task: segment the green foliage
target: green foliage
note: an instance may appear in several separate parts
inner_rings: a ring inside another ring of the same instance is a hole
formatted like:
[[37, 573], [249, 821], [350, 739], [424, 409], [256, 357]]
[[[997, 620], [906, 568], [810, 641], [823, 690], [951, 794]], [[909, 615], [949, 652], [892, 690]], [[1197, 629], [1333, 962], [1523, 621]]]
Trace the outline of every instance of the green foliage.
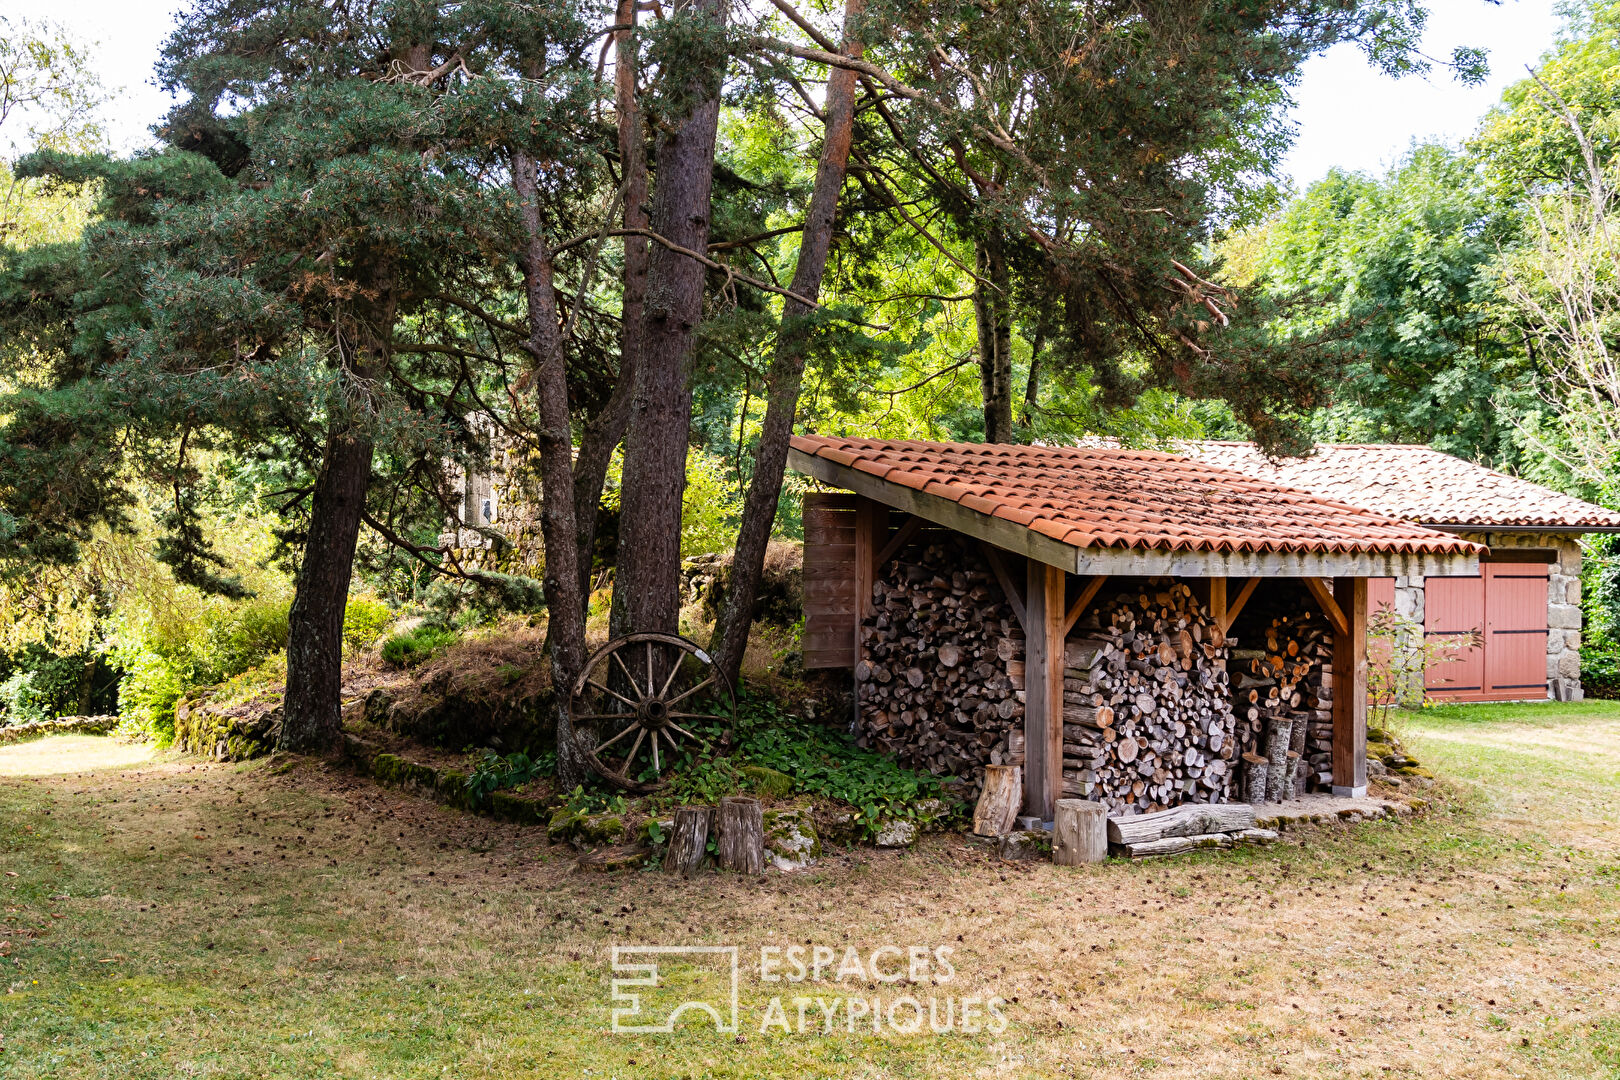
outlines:
[[392, 635], [383, 644], [381, 652], [384, 661], [399, 667], [413, 667], [428, 660], [438, 651], [457, 641], [460, 635], [456, 630], [434, 624], [423, 624], [415, 628]]
[[623, 793], [579, 785], [565, 795], [561, 809], [569, 815], [616, 814], [623, 814], [629, 805]]
[[1584, 641], [1580, 650], [1582, 687], [1586, 696], [1590, 698], [1611, 699], [1620, 698], [1620, 644], [1608, 639], [1602, 639], [1589, 643]]
[[420, 599], [429, 612], [429, 621], [442, 626], [487, 624], [505, 613], [532, 614], [544, 610], [545, 602], [542, 583], [530, 577], [478, 570], [471, 578], [438, 578], [422, 591]]
[[346, 653], [355, 654], [370, 648], [395, 620], [396, 616], [387, 603], [373, 596], [365, 595], [351, 595], [346, 603], [343, 627], [344, 648]]
[[[902, 768], [891, 757], [861, 748], [841, 732], [785, 712], [775, 700], [746, 692], [740, 694], [737, 724], [730, 730], [730, 755], [697, 758], [689, 753], [679, 764], [671, 792], [684, 801], [709, 803], [752, 786], [765, 769], [773, 772], [771, 794], [783, 798], [776, 776], [790, 781], [792, 792], [842, 801], [860, 812], [863, 831], [874, 837], [886, 818], [919, 816], [915, 805], [923, 799], [944, 798], [941, 778]], [[718, 745], [725, 737], [725, 726], [718, 719], [711, 724], [695, 722], [692, 731]]]
[[78, 714], [91, 686], [90, 682], [96, 667], [96, 657], [87, 653], [57, 656], [36, 645], [24, 650], [7, 665], [12, 673], [0, 683], [0, 724], [30, 722]]
[[741, 503], [726, 477], [724, 463], [715, 456], [695, 448], [688, 455], [681, 525], [681, 554], [685, 556], [726, 550], [732, 544]]
[[481, 805], [486, 804], [494, 791], [522, 787], [543, 774], [541, 763], [530, 758], [526, 753], [516, 752], [503, 756], [486, 748], [464, 782], [471, 800]]

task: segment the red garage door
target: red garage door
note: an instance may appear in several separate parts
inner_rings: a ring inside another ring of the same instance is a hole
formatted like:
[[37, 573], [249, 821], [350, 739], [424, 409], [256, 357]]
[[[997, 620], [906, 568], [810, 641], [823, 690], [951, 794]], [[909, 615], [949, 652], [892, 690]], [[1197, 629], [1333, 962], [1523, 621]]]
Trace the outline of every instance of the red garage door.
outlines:
[[1431, 697], [1449, 700], [1508, 700], [1544, 698], [1547, 691], [1546, 675], [1548, 566], [1542, 563], [1481, 562], [1480, 575], [1469, 577], [1431, 577], [1426, 580], [1425, 633], [1430, 642], [1463, 641], [1470, 631], [1482, 631], [1483, 645], [1453, 650], [1453, 660], [1430, 665], [1425, 683]]

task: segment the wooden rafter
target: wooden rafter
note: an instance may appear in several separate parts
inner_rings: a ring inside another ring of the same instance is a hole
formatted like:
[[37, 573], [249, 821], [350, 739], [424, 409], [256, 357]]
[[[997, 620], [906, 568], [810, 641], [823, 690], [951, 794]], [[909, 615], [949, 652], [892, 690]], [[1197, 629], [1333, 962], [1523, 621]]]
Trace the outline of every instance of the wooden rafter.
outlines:
[[1021, 627], [1025, 628], [1026, 638], [1029, 633], [1028, 622], [1023, 595], [1016, 587], [997, 548], [981, 540], [980, 546], [1007, 598], [1008, 602], [1012, 607]]
[[1064, 616], [1062, 627], [1063, 635], [1066, 637], [1107, 579], [1107, 575], [1092, 575], [1083, 587], [1079, 595]]
[[[1235, 597], [1225, 604], [1224, 614], [1216, 614], [1216, 620], [1223, 634], [1228, 632], [1243, 608], [1249, 600], [1260, 581], [1260, 577], [1249, 577]], [[1227, 585], [1223, 582], [1220, 588], [1223, 602], [1227, 591]]]
[[912, 539], [924, 523], [923, 519], [915, 515], [909, 515], [901, 527], [890, 537], [876, 556], [873, 566], [874, 572], [880, 569], [907, 543]]
[[1302, 580], [1328, 619], [1337, 635], [1346, 635], [1349, 631], [1349, 624], [1346, 614], [1336, 601], [1329, 583], [1319, 578], [1307, 577]]

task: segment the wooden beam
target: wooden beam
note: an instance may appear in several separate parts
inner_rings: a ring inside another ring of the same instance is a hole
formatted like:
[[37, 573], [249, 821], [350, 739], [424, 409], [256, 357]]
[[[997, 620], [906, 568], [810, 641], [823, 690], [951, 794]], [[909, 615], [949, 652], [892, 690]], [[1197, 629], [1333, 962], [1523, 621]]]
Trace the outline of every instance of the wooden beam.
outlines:
[[1064, 632], [1063, 626], [1066, 574], [1059, 569], [1031, 558], [1027, 564], [1025, 667], [1025, 727], [1024, 813], [1052, 821], [1062, 785]]
[[1107, 579], [1106, 575], [1094, 575], [1083, 586], [1080, 593], [1063, 618], [1062, 633], [1066, 637]]
[[[1260, 581], [1260, 577], [1250, 577], [1245, 582], [1234, 599], [1227, 604], [1224, 616], [1224, 621], [1219, 625], [1224, 635], [1229, 630], [1254, 592]], [[1226, 591], [1223, 585], [1222, 593]]]
[[873, 562], [874, 571], [878, 570], [914, 537], [924, 523], [922, 519], [914, 515], [908, 515], [907, 519], [895, 533], [890, 537], [876, 556]]
[[1206, 579], [1208, 586], [1205, 600], [1210, 616], [1223, 634], [1231, 623], [1228, 617], [1228, 579], [1223, 576]]
[[1346, 633], [1335, 632], [1333, 650], [1332, 740], [1332, 788], [1335, 795], [1354, 797], [1365, 796], [1367, 788], [1366, 755], [1367, 700], [1367, 578], [1337, 578], [1334, 583], [1334, 600], [1348, 622]]
[[1328, 619], [1336, 634], [1343, 635], [1349, 632], [1345, 613], [1336, 602], [1328, 584], [1323, 579], [1307, 577], [1302, 580]]
[[981, 548], [1021, 626], [1024, 630], [1027, 638], [1032, 632], [1029, 625], [1024, 598], [1015, 585], [997, 548], [992, 545], [981, 541]]
[[[860, 624], [872, 610], [872, 588], [878, 564], [873, 558], [874, 548], [886, 530], [887, 508], [875, 500], [859, 497], [855, 509], [855, 556], [854, 575], [856, 594], [856, 638], [858, 647]], [[859, 658], [857, 646], [857, 663]]]

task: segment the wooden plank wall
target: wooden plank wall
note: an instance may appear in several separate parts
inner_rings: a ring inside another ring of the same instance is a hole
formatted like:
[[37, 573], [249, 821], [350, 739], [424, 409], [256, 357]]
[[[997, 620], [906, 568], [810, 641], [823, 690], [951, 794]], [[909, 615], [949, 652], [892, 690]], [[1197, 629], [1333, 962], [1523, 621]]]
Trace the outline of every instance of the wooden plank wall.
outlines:
[[804, 549], [804, 616], [803, 652], [805, 668], [849, 668], [855, 664], [857, 614], [856, 496], [848, 493], [806, 493], [803, 503]]

